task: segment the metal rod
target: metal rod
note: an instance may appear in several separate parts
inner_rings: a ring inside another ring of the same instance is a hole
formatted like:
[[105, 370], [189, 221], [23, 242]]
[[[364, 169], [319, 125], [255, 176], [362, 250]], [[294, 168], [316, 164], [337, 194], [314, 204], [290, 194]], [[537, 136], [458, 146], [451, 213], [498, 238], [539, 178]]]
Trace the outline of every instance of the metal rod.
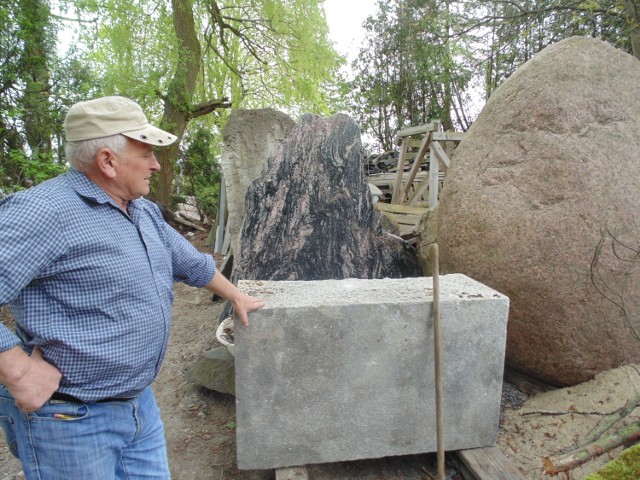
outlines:
[[435, 388], [436, 411], [437, 457], [438, 480], [445, 480], [444, 426], [442, 396], [443, 383], [442, 376], [441, 343], [440, 318], [440, 299], [439, 270], [439, 252], [437, 243], [434, 243], [431, 248], [432, 252], [433, 302], [434, 336]]

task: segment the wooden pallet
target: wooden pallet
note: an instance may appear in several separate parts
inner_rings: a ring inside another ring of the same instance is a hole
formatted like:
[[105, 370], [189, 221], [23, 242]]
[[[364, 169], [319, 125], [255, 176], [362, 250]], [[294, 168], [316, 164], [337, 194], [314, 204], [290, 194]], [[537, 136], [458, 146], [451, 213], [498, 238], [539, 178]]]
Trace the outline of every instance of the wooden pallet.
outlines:
[[406, 240], [410, 240], [416, 236], [416, 228], [422, 217], [428, 212], [428, 208], [418, 207], [414, 207], [403, 205], [397, 205], [378, 202], [373, 206], [397, 226], [400, 233], [400, 236]]
[[[458, 469], [466, 480], [524, 480], [524, 476], [511, 464], [506, 456], [496, 447], [481, 448], [462, 450], [450, 453], [455, 455]], [[305, 467], [289, 467], [285, 468], [276, 469], [275, 480], [310, 480]]]
[[474, 449], [462, 450], [456, 452], [458, 466], [460, 471], [466, 480], [524, 480], [524, 476], [511, 464], [506, 456], [496, 447], [487, 447]]

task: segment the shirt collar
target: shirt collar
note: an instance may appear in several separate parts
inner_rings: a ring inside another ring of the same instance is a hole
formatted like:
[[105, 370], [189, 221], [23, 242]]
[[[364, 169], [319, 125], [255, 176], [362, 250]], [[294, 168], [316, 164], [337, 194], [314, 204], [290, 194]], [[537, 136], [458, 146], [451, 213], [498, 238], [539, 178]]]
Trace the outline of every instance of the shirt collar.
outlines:
[[79, 195], [96, 203], [104, 204], [105, 203], [115, 203], [108, 194], [92, 181], [83, 173], [73, 168], [70, 168], [66, 175], [69, 184]]
[[[74, 168], [70, 168], [66, 175], [70, 186], [75, 190], [77, 194], [87, 199], [99, 204], [103, 204], [108, 203], [120, 209], [119, 205], [103, 190], [85, 175], [85, 174]], [[129, 209], [134, 209], [138, 207], [139, 199], [136, 199], [129, 202]]]

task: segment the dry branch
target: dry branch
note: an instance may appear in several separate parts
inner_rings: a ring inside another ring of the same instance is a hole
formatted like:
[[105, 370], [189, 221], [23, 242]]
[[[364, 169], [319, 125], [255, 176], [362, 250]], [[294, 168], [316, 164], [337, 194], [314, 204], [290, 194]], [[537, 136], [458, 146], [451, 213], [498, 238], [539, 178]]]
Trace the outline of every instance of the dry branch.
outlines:
[[616, 412], [601, 419], [595, 427], [590, 431], [588, 436], [582, 441], [583, 445], [592, 443], [602, 436], [602, 434], [615, 424], [619, 420], [629, 415], [634, 409], [640, 405], [640, 394], [636, 397], [626, 402], [625, 406]]
[[557, 456], [545, 457], [544, 462], [544, 470], [546, 475], [552, 475], [575, 468], [600, 455], [619, 446], [635, 440], [640, 439], [640, 424], [634, 423], [609, 436], [602, 438], [575, 451], [567, 455]]

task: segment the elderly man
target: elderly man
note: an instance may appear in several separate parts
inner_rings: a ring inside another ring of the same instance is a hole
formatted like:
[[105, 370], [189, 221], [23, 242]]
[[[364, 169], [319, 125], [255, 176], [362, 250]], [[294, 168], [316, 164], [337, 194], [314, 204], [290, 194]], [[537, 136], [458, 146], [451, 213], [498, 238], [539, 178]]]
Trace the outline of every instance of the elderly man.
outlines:
[[177, 138], [149, 124], [139, 105], [123, 97], [106, 97], [72, 105], [65, 120], [66, 156], [72, 167], [67, 173], [0, 201], [0, 304], [10, 304], [17, 325], [15, 333], [0, 324], [0, 419], [12, 452], [21, 459], [26, 479], [79, 480], [169, 478], [164, 432], [156, 403], [149, 386], [158, 372], [166, 350], [171, 319], [172, 285], [176, 280], [207, 289], [230, 301], [243, 325], [248, 323], [248, 313], [263, 306], [263, 301], [242, 293], [216, 270], [212, 256], [199, 253], [181, 235], [165, 223], [156, 205], [141, 197], [149, 193], [150, 178], [160, 167], [154, 155], [154, 146], [167, 146]]

